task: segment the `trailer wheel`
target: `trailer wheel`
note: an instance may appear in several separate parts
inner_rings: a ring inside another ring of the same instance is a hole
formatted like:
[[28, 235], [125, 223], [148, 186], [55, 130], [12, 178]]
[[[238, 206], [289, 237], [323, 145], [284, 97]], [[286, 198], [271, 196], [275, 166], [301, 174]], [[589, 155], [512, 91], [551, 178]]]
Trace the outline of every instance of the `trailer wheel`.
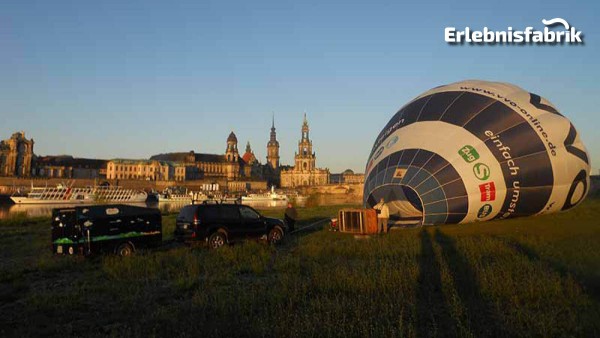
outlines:
[[227, 238], [226, 233], [223, 232], [225, 231], [219, 230], [210, 235], [209, 239], [208, 237], [208, 242], [209, 248], [213, 249], [217, 249], [223, 246], [227, 243]]
[[117, 247], [116, 254], [122, 257], [131, 256], [134, 252], [135, 251], [133, 245], [130, 243], [122, 243]]

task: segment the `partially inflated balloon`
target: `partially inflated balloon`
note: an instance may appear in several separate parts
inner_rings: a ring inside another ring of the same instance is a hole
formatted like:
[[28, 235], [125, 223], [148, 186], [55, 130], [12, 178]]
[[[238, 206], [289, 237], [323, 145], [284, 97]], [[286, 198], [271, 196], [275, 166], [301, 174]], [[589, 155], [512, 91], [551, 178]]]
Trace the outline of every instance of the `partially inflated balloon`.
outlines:
[[377, 137], [365, 169], [364, 207], [372, 207], [383, 198], [390, 210], [390, 222], [414, 221], [429, 224], [462, 223], [542, 214], [569, 209], [581, 202], [589, 190], [590, 163], [588, 154], [573, 125], [547, 100], [511, 84], [471, 80], [434, 88], [411, 101], [398, 111]]

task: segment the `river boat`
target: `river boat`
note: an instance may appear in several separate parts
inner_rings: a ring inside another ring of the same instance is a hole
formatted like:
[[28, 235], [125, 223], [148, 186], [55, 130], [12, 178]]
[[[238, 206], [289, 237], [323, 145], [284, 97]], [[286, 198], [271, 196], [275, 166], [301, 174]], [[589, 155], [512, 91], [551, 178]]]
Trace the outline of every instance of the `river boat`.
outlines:
[[246, 196], [242, 196], [242, 202], [267, 201], [287, 201], [288, 199], [287, 195], [283, 194], [280, 194], [276, 192], [273, 186], [272, 186], [270, 192], [264, 193], [249, 194]]
[[112, 203], [116, 202], [131, 203], [142, 203], [146, 201], [147, 197], [147, 192], [122, 188], [123, 187], [102, 186], [88, 187], [80, 188], [62, 185], [49, 187], [32, 187], [29, 193], [23, 196], [11, 195], [11, 200], [16, 204], [75, 204], [98, 203]]

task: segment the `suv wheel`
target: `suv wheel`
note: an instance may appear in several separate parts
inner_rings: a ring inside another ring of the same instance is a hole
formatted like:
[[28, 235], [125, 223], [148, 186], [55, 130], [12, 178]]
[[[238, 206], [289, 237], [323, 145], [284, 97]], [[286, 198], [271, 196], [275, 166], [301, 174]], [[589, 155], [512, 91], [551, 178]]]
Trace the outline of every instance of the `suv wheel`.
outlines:
[[284, 236], [283, 231], [281, 228], [277, 226], [270, 230], [270, 231], [268, 235], [268, 242], [272, 244], [276, 244], [280, 243], [283, 239]]
[[117, 255], [123, 257], [130, 256], [133, 254], [134, 250], [133, 246], [129, 243], [123, 243], [119, 245], [116, 251]]
[[223, 246], [227, 243], [227, 238], [225, 233], [221, 231], [217, 231], [210, 235], [208, 242], [209, 248], [213, 249], [217, 249]]

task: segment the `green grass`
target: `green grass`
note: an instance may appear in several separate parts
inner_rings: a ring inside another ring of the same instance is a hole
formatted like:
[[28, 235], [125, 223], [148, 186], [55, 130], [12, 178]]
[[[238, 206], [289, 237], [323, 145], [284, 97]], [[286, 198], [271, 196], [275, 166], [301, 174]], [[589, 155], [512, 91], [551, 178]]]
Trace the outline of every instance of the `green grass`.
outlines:
[[[600, 335], [600, 200], [592, 199], [570, 212], [545, 216], [504, 221], [397, 230], [387, 235], [361, 239], [319, 228], [297, 234], [277, 248], [253, 241], [212, 252], [204, 248], [167, 246], [157, 250], [140, 252], [129, 258], [106, 256], [91, 259], [53, 256], [49, 249], [49, 220], [21, 218], [0, 223], [0, 336], [315, 336], [403, 336], [412, 337], [435, 336], [504, 336], [591, 337]], [[334, 215], [339, 207], [299, 208], [300, 227]], [[168, 215], [163, 218], [165, 238], [171, 239], [175, 215]], [[265, 215], [282, 217], [283, 210], [268, 210]]]

